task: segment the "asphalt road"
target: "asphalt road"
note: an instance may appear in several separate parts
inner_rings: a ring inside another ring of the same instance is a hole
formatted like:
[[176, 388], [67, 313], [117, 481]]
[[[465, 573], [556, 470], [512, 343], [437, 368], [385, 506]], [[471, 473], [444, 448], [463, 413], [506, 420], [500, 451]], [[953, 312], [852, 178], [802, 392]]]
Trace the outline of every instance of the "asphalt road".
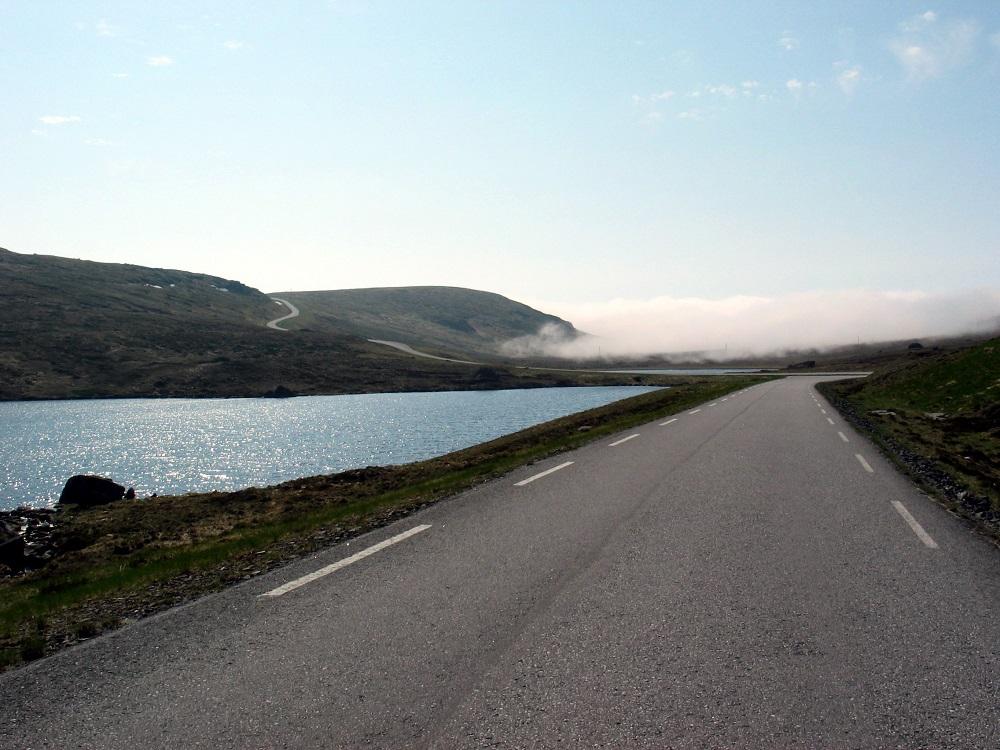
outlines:
[[274, 319], [266, 323], [266, 326], [275, 330], [284, 331], [288, 330], [278, 325], [282, 322], [300, 316], [300, 311], [295, 305], [288, 301], [280, 298], [271, 298], [276, 302], [285, 306], [290, 310], [289, 314]]
[[865, 748], [1000, 748], [1000, 552], [920, 494], [817, 397], [811, 377], [777, 381], [514, 472], [362, 538], [0, 677], [0, 748], [350, 748], [354, 747]]

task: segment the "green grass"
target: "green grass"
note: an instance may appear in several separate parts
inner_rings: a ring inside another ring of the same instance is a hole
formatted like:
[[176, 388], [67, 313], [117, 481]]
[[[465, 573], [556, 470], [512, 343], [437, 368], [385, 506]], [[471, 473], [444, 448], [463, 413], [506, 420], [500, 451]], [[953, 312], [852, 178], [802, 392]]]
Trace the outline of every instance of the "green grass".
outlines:
[[876, 373], [853, 394], [856, 401], [867, 406], [924, 413], [931, 412], [942, 412], [948, 415], [972, 415], [1000, 401], [1000, 340], [994, 339], [974, 347], [937, 357], [922, 358], [884, 373]]
[[845, 399], [851, 407], [874, 425], [874, 438], [885, 447], [888, 438], [930, 461], [975, 494], [988, 498], [995, 509], [1000, 510], [1000, 339], [992, 339], [981, 344], [946, 353], [921, 355], [883, 369], [864, 380], [825, 384], [821, 387], [828, 395]]
[[83, 546], [35, 573], [0, 583], [0, 669], [40, 656], [39, 638], [46, 652], [121, 620], [134, 610], [149, 612], [220, 588], [249, 575], [395, 519], [399, 515], [508, 472], [520, 466], [685, 409], [767, 378], [738, 377], [697, 380], [566, 417], [432, 460], [407, 465], [296, 480], [268, 488], [127, 502], [67, 514], [60, 522], [62, 538]]

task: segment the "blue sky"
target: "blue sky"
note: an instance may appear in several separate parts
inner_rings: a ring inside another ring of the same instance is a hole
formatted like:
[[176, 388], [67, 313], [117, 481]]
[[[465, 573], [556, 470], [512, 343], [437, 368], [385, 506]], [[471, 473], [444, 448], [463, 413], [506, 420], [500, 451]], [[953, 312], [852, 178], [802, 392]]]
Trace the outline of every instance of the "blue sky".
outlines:
[[1000, 3], [881, 2], [685, 2], [163, 2], [78, 2], [0, 2], [0, 246], [18, 251], [181, 268], [237, 278], [267, 291], [414, 284], [448, 284], [487, 289], [579, 316], [616, 300], [695, 299], [713, 301], [855, 291], [935, 295], [989, 292], [981, 304], [995, 303], [1000, 274]]

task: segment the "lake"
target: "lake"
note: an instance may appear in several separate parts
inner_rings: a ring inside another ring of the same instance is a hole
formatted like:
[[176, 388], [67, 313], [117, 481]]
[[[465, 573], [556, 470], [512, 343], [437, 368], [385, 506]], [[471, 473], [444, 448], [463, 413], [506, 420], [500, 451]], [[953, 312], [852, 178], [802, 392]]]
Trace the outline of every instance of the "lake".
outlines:
[[286, 399], [127, 399], [27, 402], [0, 402], [0, 510], [22, 505], [52, 506], [69, 476], [81, 473], [97, 473], [134, 488], [139, 496], [237, 489], [366, 466], [405, 463], [430, 458], [499, 437], [539, 423], [657, 389], [653, 387], [625, 386], [458, 392], [408, 393], [301, 397]]

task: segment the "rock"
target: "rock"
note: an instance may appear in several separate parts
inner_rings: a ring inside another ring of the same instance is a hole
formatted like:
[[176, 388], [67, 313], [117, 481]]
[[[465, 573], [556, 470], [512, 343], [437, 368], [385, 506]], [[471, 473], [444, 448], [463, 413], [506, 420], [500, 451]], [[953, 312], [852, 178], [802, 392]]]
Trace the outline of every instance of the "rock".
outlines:
[[924, 348], [924, 347], [920, 342], [916, 342], [916, 341], [909, 344], [907, 348], [910, 350], [920, 350]]
[[134, 487], [129, 487], [125, 494], [125, 499], [132, 500], [136, 499], [136, 493]]
[[583, 432], [590, 431], [593, 427], [589, 425], [583, 425], [577, 428], [579, 432]]
[[799, 369], [812, 369], [816, 367], [816, 360], [807, 360], [804, 361], [788, 365], [788, 370]]
[[296, 393], [282, 385], [278, 385], [272, 390], [264, 393], [261, 397], [270, 398], [288, 398], [296, 396]]
[[12, 524], [0, 519], [0, 563], [14, 570], [20, 570], [24, 564], [24, 540]]
[[895, 412], [890, 410], [880, 409], [870, 410], [869, 414], [880, 416], [896, 416]]
[[122, 499], [125, 494], [125, 487], [109, 479], [94, 475], [75, 475], [68, 480], [59, 498], [59, 504], [76, 504], [82, 507], [87, 507], [105, 504]]
[[928, 412], [923, 415], [927, 418], [936, 421], [943, 421], [947, 413], [939, 412]]

